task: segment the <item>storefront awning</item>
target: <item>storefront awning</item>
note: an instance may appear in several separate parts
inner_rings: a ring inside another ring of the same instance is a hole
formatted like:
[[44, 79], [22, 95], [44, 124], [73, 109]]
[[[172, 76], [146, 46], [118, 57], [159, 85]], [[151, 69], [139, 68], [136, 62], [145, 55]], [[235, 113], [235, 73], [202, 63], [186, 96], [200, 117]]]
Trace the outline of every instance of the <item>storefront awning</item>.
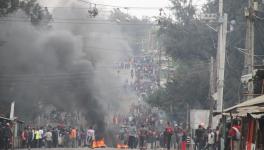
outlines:
[[259, 113], [263, 112], [264, 114], [264, 95], [262, 96], [260, 96], [247, 101], [241, 103], [231, 107], [224, 110], [225, 113], [235, 112], [240, 113], [244, 112], [247, 113]]
[[252, 118], [257, 119], [259, 119], [263, 117], [264, 115], [264, 114], [249, 114]]

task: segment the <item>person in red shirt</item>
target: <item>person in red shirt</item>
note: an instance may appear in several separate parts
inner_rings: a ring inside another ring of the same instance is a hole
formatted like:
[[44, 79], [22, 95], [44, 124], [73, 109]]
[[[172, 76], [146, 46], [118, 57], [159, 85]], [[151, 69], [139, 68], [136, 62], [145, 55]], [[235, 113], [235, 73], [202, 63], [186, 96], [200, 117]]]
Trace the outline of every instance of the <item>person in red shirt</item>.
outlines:
[[167, 126], [166, 126], [165, 130], [164, 134], [165, 132], [164, 136], [166, 140], [165, 139], [166, 142], [167, 150], [170, 150], [171, 142], [171, 138], [173, 134], [173, 131], [174, 133], [172, 126], [171, 128], [170, 122], [167, 122]]
[[233, 125], [228, 131], [228, 137], [230, 140], [230, 149], [233, 150], [239, 150], [241, 131], [241, 126], [240, 126], [238, 121], [236, 120], [235, 120]]
[[25, 127], [21, 134], [22, 146], [24, 148], [28, 147], [27, 146], [28, 136], [28, 129], [26, 128]]

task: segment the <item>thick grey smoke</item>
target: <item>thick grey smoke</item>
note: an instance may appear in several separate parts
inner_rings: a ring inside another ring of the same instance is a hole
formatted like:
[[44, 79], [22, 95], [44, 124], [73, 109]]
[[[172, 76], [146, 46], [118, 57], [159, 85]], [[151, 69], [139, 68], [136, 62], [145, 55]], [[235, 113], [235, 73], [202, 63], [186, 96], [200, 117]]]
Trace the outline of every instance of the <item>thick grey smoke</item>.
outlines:
[[[107, 115], [120, 111], [127, 111], [128, 106], [134, 98], [133, 94], [123, 91], [121, 78], [116, 76], [112, 69], [112, 65], [117, 61], [125, 57], [129, 56], [130, 49], [125, 41], [112, 39], [109, 37], [116, 36], [123, 37], [117, 25], [96, 24], [101, 18], [91, 20], [95, 23], [82, 23], [91, 19], [87, 17], [87, 10], [65, 9], [67, 10], [54, 9], [53, 12], [54, 21], [50, 28], [38, 27], [33, 26], [28, 22], [2, 22], [0, 28], [0, 41], [4, 41], [4, 44], [0, 46], [0, 85], [1, 89], [0, 91], [1, 103], [7, 102], [16, 101], [16, 114], [22, 118], [33, 119], [43, 112], [39, 112], [39, 104], [50, 104], [56, 107], [58, 110], [70, 112], [78, 111], [82, 112], [85, 116], [88, 125], [95, 125], [103, 131]], [[10, 16], [25, 17], [22, 12], [18, 11]], [[58, 23], [58, 18], [63, 18], [68, 21], [64, 23]], [[68, 1], [67, 6], [77, 5]]]

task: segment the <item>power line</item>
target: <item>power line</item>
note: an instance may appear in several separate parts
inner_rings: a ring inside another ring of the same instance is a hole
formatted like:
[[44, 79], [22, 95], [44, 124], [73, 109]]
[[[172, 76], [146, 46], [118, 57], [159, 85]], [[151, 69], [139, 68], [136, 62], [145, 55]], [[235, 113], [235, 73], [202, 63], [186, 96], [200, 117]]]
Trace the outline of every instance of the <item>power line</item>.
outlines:
[[[125, 6], [115, 5], [99, 3], [96, 3], [83, 0], [77, 0], [79, 1], [83, 3], [84, 3], [96, 6], [109, 7], [113, 8], [126, 9], [126, 10], [131, 9], [151, 9], [158, 10], [162, 8], [163, 9], [172, 9], [176, 8], [171, 6], [169, 7], [170, 6], [160, 7], [153, 7], [137, 6]], [[71, 9], [90, 9], [91, 7], [92, 6], [87, 7], [83, 7], [69, 6], [43, 6], [43, 8], [54, 8]], [[203, 4], [192, 4], [192, 6], [198, 7], [203, 6], [205, 5]], [[21, 7], [17, 7], [15, 8], [19, 8]]]
[[[77, 23], [84, 24], [103, 24], [120, 25], [145, 25], [158, 26], [158, 24], [156, 24], [149, 22], [144, 22], [140, 21], [134, 22], [133, 23], [129, 21], [117, 22], [114, 20], [99, 19], [95, 19], [89, 18], [90, 19], [84, 18], [53, 18], [49, 21], [41, 20], [38, 22], [43, 23], [74, 23], [79, 24]], [[30, 17], [1, 17], [0, 22], [2, 21], [3, 22], [31, 22], [30, 19]]]
[[[131, 9], [158, 9], [156, 10], [163, 8], [168, 9], [172, 9], [175, 7], [150, 7], [134, 6], [121, 6], [115, 5], [105, 4], [95, 3], [83, 0], [77, 0], [84, 3], [91, 4], [96, 6], [100, 6], [109, 7], [116, 8]], [[193, 4], [195, 5], [191, 5], [194, 6], [204, 6], [204, 4]]]
[[[248, 49], [244, 49], [236, 47], [235, 47], [238, 51], [246, 55], [252, 55], [249, 53], [244, 51]], [[264, 55], [254, 55], [254, 57], [264, 57]]]
[[[133, 20], [131, 20], [132, 21], [134, 22], [132, 23], [129, 22], [131, 21], [129, 20], [126, 20], [122, 22], [116, 22], [116, 20], [112, 19], [100, 19], [88, 18], [85, 17], [81, 18], [51, 18], [51, 21], [49, 22], [64, 21], [78, 21], [91, 23], [90, 22], [108, 23], [125, 24], [133, 24], [154, 25], [154, 23], [152, 23], [149, 21]], [[1, 17], [0, 21], [3, 20], [3, 21], [7, 20], [14, 21], [30, 21], [31, 18], [29, 17], [19, 17], [13, 16], [11, 17]], [[43, 21], [40, 20], [40, 22], [45, 22], [45, 20]], [[46, 22], [48, 22], [47, 20]]]
[[155, 9], [157, 10], [163, 8], [170, 9], [173, 7], [146, 7], [132, 6], [134, 7], [130, 6], [131, 7], [125, 6], [111, 5], [107, 4], [93, 3], [88, 1], [82, 0], [77, 0], [84, 3], [91, 4], [97, 6], [109, 7], [116, 8], [131, 9]]
[[[118, 26], [122, 25], [131, 26], [158, 26], [158, 24], [148, 23], [120, 23], [106, 22], [86, 21], [77, 21], [79, 22], [75, 21], [52, 21], [50, 22], [40, 21], [40, 23], [47, 23], [64, 24], [70, 24], [87, 25], [91, 24], [100, 25], [113, 25]], [[5, 19], [0, 19], [0, 22], [11, 22], [28, 23], [32, 21], [29, 20], [21, 20]]]

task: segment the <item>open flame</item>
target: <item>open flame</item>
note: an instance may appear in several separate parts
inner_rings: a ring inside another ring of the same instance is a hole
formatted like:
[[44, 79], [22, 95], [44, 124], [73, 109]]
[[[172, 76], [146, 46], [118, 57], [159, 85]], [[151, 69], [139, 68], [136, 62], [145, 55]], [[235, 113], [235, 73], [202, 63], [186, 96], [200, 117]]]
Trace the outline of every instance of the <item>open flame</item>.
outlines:
[[104, 139], [103, 137], [102, 139], [98, 140], [94, 140], [92, 143], [92, 148], [105, 148], [106, 146]]
[[126, 144], [117, 144], [117, 148], [122, 149], [127, 149], [128, 147], [128, 145]]

